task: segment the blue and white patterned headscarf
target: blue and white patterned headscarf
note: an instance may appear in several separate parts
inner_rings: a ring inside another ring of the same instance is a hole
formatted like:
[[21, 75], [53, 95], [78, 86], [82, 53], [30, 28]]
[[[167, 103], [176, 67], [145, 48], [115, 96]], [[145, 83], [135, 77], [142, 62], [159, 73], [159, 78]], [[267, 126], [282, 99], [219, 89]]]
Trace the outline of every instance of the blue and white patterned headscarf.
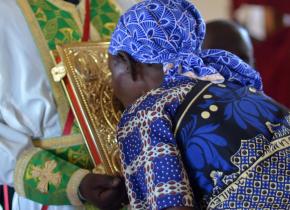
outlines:
[[199, 78], [211, 78], [231, 80], [237, 81], [244, 85], [249, 85], [262, 90], [262, 82], [259, 74], [251, 67], [236, 56], [231, 53], [221, 50], [201, 50], [201, 46], [205, 35], [205, 23], [195, 6], [185, 0], [145, 0], [135, 5], [123, 15], [122, 15], [112, 36], [109, 53], [115, 55], [122, 51], [127, 53], [139, 62], [152, 64], [154, 63], [163, 64], [165, 74], [167, 78], [171, 78], [179, 74], [193, 75]]

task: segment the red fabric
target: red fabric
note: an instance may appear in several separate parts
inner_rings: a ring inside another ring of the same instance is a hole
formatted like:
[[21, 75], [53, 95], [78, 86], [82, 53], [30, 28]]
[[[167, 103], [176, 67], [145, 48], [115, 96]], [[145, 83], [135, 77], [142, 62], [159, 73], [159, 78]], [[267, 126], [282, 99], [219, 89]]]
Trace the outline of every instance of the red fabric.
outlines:
[[3, 189], [4, 199], [4, 210], [10, 210], [9, 205], [9, 197], [8, 186], [7, 185], [3, 185]]
[[[90, 37], [90, 0], [86, 0], [85, 5], [85, 19], [83, 28], [83, 32], [82, 41], [87, 42], [85, 41], [89, 41]], [[72, 111], [70, 108], [65, 124], [63, 132], [63, 135], [69, 135], [71, 132], [73, 125], [74, 120], [74, 116]]]
[[48, 210], [48, 206], [42, 206], [41, 210]]
[[243, 4], [256, 4], [260, 5], [271, 6], [282, 12], [286, 13], [290, 13], [290, 1], [288, 0], [233, 0], [233, 8], [236, 9], [242, 5]]
[[71, 132], [73, 126], [74, 120], [74, 115], [72, 109], [70, 108], [68, 113], [66, 122], [64, 126], [63, 135], [69, 135]]
[[86, 0], [85, 5], [85, 19], [83, 29], [83, 34], [82, 41], [89, 41], [90, 37], [90, 0]]
[[256, 66], [262, 77], [264, 85], [264, 89], [267, 94], [279, 102], [285, 105], [290, 108], [290, 28], [285, 28], [275, 34], [265, 41], [261, 43], [255, 45], [255, 50]]

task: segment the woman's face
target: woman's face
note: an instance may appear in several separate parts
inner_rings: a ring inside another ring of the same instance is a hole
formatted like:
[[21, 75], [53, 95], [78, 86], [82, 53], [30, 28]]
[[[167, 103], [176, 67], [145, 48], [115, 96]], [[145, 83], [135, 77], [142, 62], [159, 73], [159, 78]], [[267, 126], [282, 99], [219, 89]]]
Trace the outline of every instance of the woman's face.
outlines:
[[141, 96], [142, 96], [146, 89], [146, 86], [142, 80], [134, 80], [132, 77], [132, 73], [129, 68], [130, 68], [127, 62], [123, 60], [120, 56], [109, 55], [109, 67], [111, 71], [112, 75], [112, 85], [114, 92], [115, 96], [119, 99], [124, 106], [125, 108], [132, 104]]
[[140, 63], [133, 61], [131, 57], [125, 53], [121, 53], [117, 55], [109, 55], [109, 67], [111, 71], [112, 75], [112, 85], [114, 92], [115, 96], [119, 99], [125, 108], [134, 103], [136, 100], [147, 92], [151, 90], [159, 87], [163, 80], [164, 73], [161, 64], [146, 64]]

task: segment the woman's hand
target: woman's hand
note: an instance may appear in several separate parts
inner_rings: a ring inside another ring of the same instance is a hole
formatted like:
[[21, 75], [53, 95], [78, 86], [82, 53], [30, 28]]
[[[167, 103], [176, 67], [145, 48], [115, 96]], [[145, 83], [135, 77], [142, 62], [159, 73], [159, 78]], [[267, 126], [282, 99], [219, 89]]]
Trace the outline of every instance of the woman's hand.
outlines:
[[124, 180], [120, 177], [116, 176], [112, 176], [97, 174], [87, 174], [81, 182], [79, 189], [81, 195], [86, 201], [103, 210], [117, 210], [121, 208], [126, 204], [128, 204], [128, 197], [126, 191]]

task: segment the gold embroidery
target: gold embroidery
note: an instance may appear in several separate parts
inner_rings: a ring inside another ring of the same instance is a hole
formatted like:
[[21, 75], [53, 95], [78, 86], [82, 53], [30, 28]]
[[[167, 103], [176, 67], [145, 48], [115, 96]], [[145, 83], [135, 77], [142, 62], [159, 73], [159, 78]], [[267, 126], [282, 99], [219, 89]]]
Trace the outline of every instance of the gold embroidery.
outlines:
[[[107, 50], [109, 43], [84, 43], [80, 44], [70, 44], [58, 49], [63, 62], [66, 69], [68, 78], [72, 87], [74, 94], [76, 97], [76, 102], [72, 103], [72, 109], [75, 114], [77, 122], [81, 113], [85, 117], [85, 121], [80, 128], [82, 133], [84, 133], [84, 128], [88, 130], [90, 136], [93, 141], [91, 143], [88, 138], [85, 141], [91, 156], [93, 157], [94, 147], [97, 150], [102, 163], [105, 167], [107, 173], [112, 174], [119, 173], [120, 171], [111, 157], [116, 149], [118, 149], [115, 133], [116, 126], [121, 115], [120, 107], [114, 98], [110, 83], [110, 72], [108, 68], [107, 61], [108, 57]], [[76, 109], [76, 103], [81, 107], [78, 113]], [[95, 159], [93, 159], [94, 165], [98, 164]]]
[[51, 3], [55, 6], [67, 12], [72, 15], [72, 17], [76, 23], [79, 31], [80, 31], [81, 35], [83, 33], [82, 28], [83, 30], [83, 26], [81, 21], [81, 17], [80, 17], [78, 9], [72, 4], [65, 1], [53, 0], [49, 0], [47, 1]]
[[35, 15], [39, 20], [43, 21], [47, 21], [47, 17], [44, 12], [42, 8], [38, 8], [35, 14]]
[[38, 190], [43, 193], [47, 193], [48, 191], [48, 185], [51, 184], [55, 186], [56, 187], [60, 184], [61, 180], [61, 176], [60, 172], [56, 173], [53, 173], [53, 170], [56, 168], [57, 164], [54, 160], [50, 160], [45, 162], [45, 166], [42, 168], [34, 166], [32, 166], [32, 178], [35, 178], [39, 180], [37, 187]]
[[22, 153], [21, 154], [17, 161], [14, 173], [14, 179], [15, 185], [14, 183], [15, 190], [18, 194], [24, 197], [27, 197], [25, 196], [24, 181], [24, 175], [28, 164], [32, 157], [37, 153], [42, 151], [41, 149], [32, 147], [34, 148], [32, 148], [26, 150]]
[[74, 33], [73, 29], [69, 28], [63, 28], [58, 30], [63, 34], [64, 37], [60, 44], [61, 44], [65, 43], [63, 42], [68, 43], [76, 41], [73, 39], [73, 33]]
[[73, 146], [80, 145], [84, 144], [83, 138], [81, 134], [76, 134], [78, 135], [73, 135], [57, 137], [53, 138], [37, 140], [33, 140], [33, 144], [35, 147], [39, 147], [43, 149], [50, 149], [65, 148]]

